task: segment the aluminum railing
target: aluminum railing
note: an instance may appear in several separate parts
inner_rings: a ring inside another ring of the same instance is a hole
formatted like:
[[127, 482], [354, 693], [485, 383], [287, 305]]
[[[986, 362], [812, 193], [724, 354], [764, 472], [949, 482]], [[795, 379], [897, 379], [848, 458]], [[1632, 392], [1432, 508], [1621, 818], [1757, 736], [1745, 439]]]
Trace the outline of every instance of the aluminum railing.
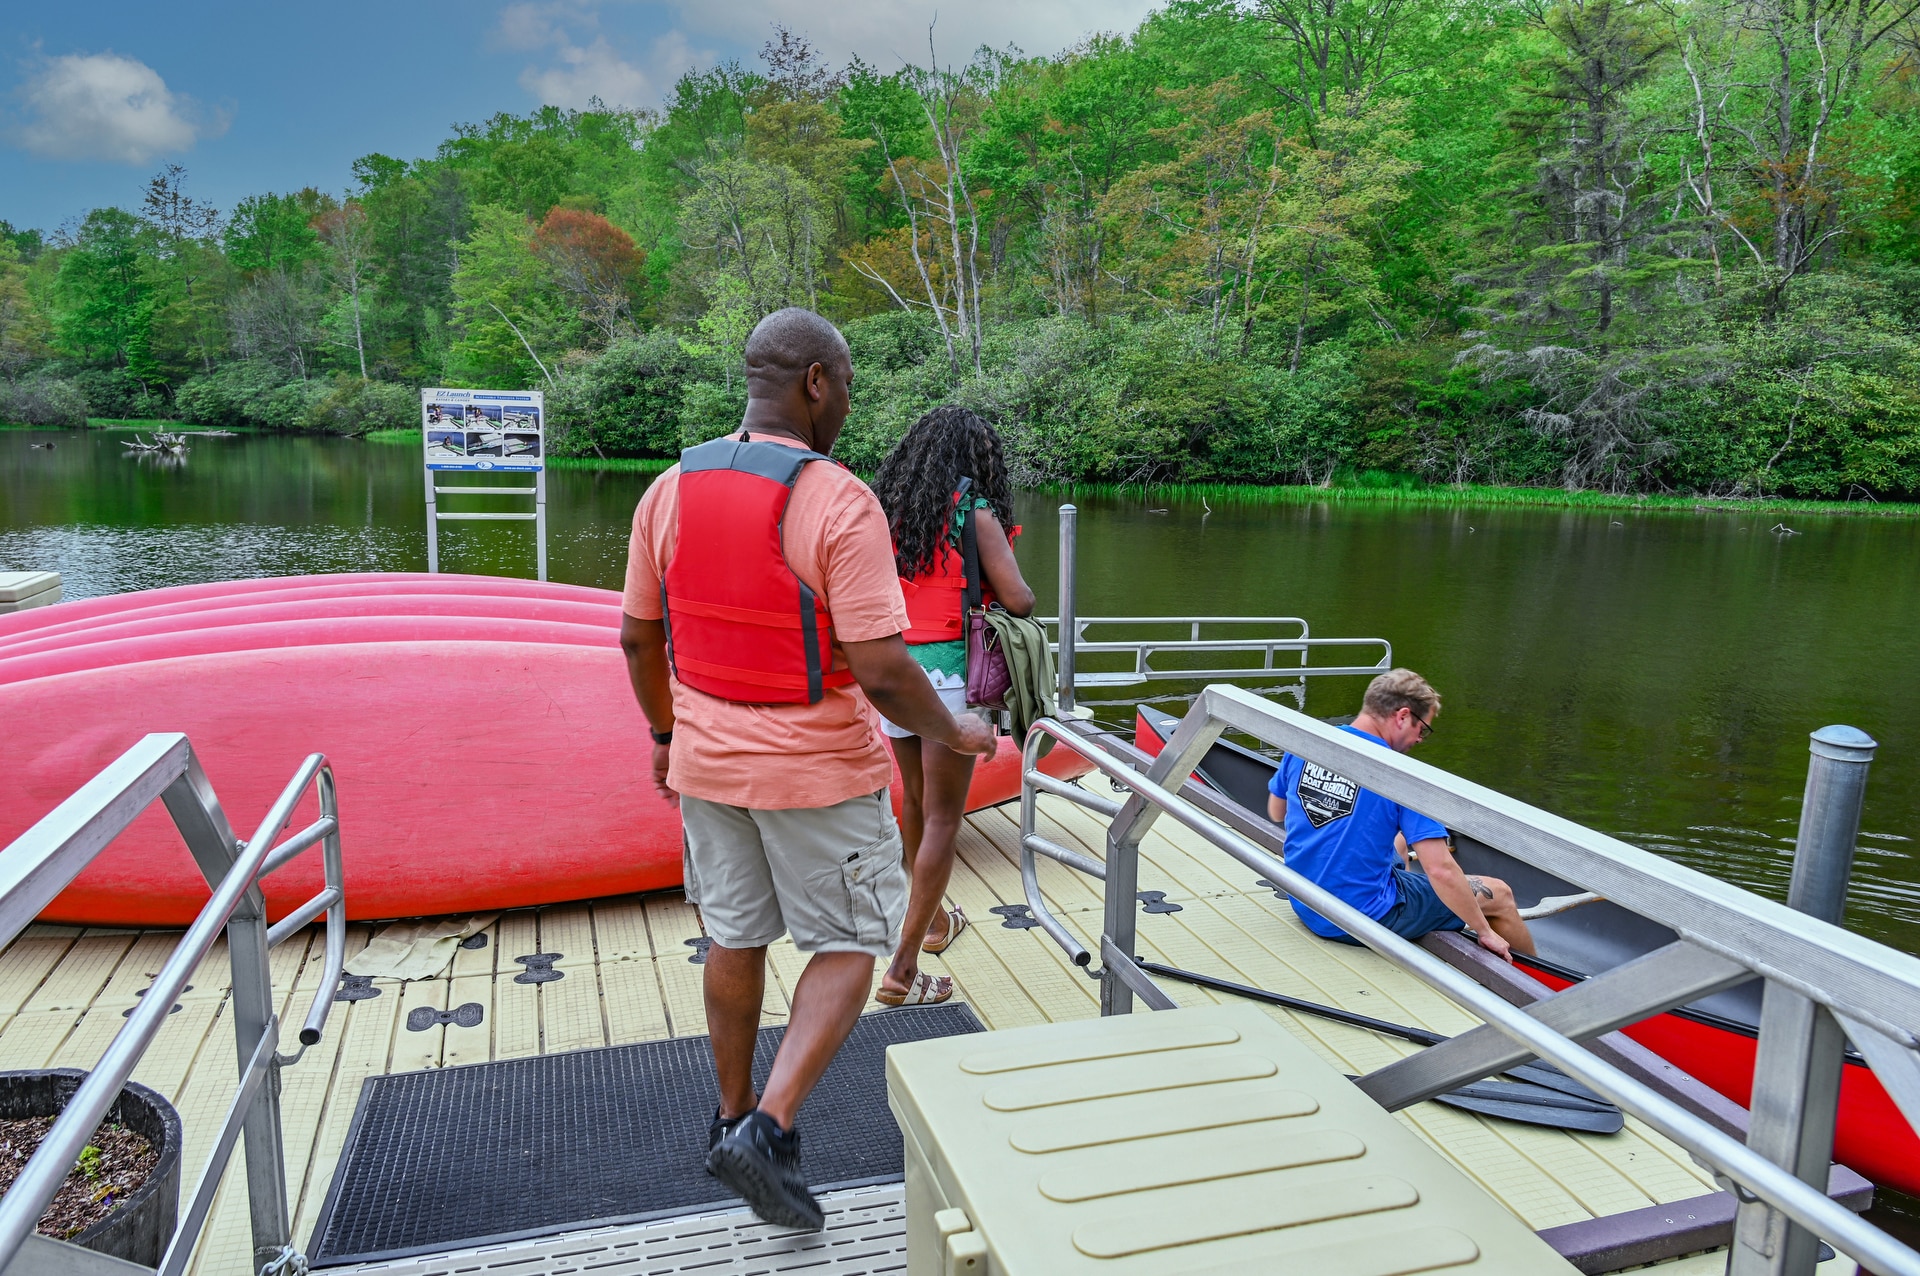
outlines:
[[[1158, 681], [1370, 676], [1392, 669], [1391, 642], [1378, 638], [1314, 638], [1304, 618], [1227, 616], [1124, 616], [1074, 618], [1075, 688], [1124, 687]], [[1369, 663], [1309, 664], [1313, 651], [1363, 649], [1378, 653]], [[1089, 637], [1093, 628], [1176, 631], [1174, 636]], [[1092, 670], [1079, 667], [1079, 660], [1120, 655], [1124, 668]], [[1060, 618], [1047, 616], [1040, 621], [1059, 632]], [[1255, 628], [1288, 630], [1279, 634], [1245, 632]]]
[[[292, 1247], [280, 1110], [280, 1071], [320, 1040], [345, 958], [345, 907], [338, 812], [333, 774], [321, 753], [305, 759], [249, 840], [238, 840], [185, 735], [150, 733], [0, 853], [0, 947], [10, 942], [156, 798], [162, 800], [213, 892], [208, 901], [0, 1203], [0, 1275], [24, 1276], [53, 1262], [35, 1225], [162, 1026], [192, 973], [226, 931], [232, 976], [231, 993], [240, 1081], [213, 1150], [159, 1268], [160, 1276], [178, 1276], [187, 1266], [238, 1138], [244, 1131], [254, 1270], [304, 1271], [305, 1262]], [[268, 950], [326, 914], [325, 960], [294, 1054], [278, 1053], [280, 1030], [268, 966]], [[269, 928], [259, 880], [318, 844], [323, 849], [324, 890]], [[319, 819], [275, 845], [309, 786], [317, 788]], [[125, 1270], [124, 1265], [77, 1248], [63, 1247], [61, 1270], [86, 1271], [90, 1257], [105, 1270]]]
[[[1059, 616], [1040, 619], [1054, 630], [1059, 708], [1063, 716], [1075, 713], [1077, 688], [1124, 687], [1159, 681], [1207, 682], [1234, 679], [1288, 680], [1304, 705], [1306, 677], [1371, 676], [1392, 669], [1392, 649], [1388, 640], [1369, 638], [1314, 638], [1305, 619], [1294, 617], [1191, 617], [1187, 616], [1081, 617], [1077, 614], [1077, 507], [1065, 503], [1059, 507]], [[1379, 653], [1372, 664], [1311, 665], [1314, 650], [1376, 647]], [[1186, 630], [1185, 636], [1087, 638], [1093, 626]], [[1082, 657], [1125, 656], [1122, 669], [1081, 670], [1078, 664]], [[1207, 635], [1206, 628], [1286, 627], [1291, 631], [1281, 635], [1235, 633]], [[1200, 658], [1240, 657], [1237, 662], [1213, 667], [1196, 661]], [[1170, 663], [1155, 665], [1156, 655]]]
[[[1871, 740], [1845, 727], [1816, 733], [1790, 905], [1776, 903], [1351, 735], [1234, 687], [1206, 687], [1152, 765], [1141, 771], [1085, 734], [1050, 718], [1035, 724], [1026, 741], [1021, 819], [1022, 877], [1032, 915], [1080, 967], [1094, 956], [1045, 905], [1034, 858], [1043, 855], [1103, 881], [1105, 908], [1099, 948], [1102, 1014], [1130, 1013], [1135, 997], [1156, 1010], [1177, 1006], [1135, 961], [1138, 846], [1157, 818], [1169, 816], [1485, 1022], [1478, 1028], [1358, 1079], [1362, 1089], [1391, 1111], [1538, 1056], [1598, 1092], [1687, 1150], [1740, 1198], [1730, 1272], [1811, 1274], [1821, 1238], [1883, 1276], [1920, 1276], [1920, 1255], [1825, 1196], [1842, 1050], [1850, 1038], [1910, 1123], [1920, 1123], [1920, 960], [1839, 928], [1833, 881], [1843, 883], [1857, 833]], [[1675, 943], [1522, 1009], [1380, 925], [1177, 793], [1211, 746], [1229, 729], [1245, 732], [1675, 930]], [[1748, 1143], [1744, 1144], [1577, 1044], [1755, 977], [1767, 979]], [[1108, 821], [1104, 864], [1039, 835], [1037, 799], [1044, 792], [1076, 803]], [[1083, 757], [1130, 794], [1120, 802], [1038, 772], [1036, 750], [1045, 737]]]

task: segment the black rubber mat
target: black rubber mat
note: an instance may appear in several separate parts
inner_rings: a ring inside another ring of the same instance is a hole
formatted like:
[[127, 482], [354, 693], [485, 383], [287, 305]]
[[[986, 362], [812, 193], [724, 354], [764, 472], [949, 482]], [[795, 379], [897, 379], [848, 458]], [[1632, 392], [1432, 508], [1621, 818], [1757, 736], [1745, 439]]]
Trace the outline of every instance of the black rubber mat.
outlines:
[[[708, 1040], [693, 1037], [368, 1078], [345, 1147], [306, 1253], [315, 1266], [388, 1258], [598, 1225], [665, 1217], [738, 1204], [704, 1169], [707, 1129], [717, 1093]], [[887, 1105], [884, 1054], [889, 1045], [984, 1030], [967, 1006], [951, 1003], [864, 1015], [803, 1109], [800, 1124], [804, 1167], [816, 1190], [900, 1180], [903, 1175], [903, 1142]], [[784, 1030], [762, 1029], [756, 1048], [756, 1080], [765, 1077]]]

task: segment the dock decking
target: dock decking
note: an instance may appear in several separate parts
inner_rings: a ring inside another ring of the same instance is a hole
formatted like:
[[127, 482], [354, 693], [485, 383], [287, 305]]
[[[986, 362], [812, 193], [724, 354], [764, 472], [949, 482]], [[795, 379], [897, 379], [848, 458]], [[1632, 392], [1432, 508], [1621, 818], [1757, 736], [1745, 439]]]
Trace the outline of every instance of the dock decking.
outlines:
[[[371, 1075], [703, 1033], [697, 914], [677, 892], [503, 913], [482, 948], [458, 950], [449, 970], [431, 979], [372, 981], [379, 996], [336, 1004], [323, 1041], [284, 1073], [283, 1111], [296, 1245], [308, 1238], [348, 1131], [363, 1079]], [[1446, 1033], [1475, 1027], [1474, 1018], [1369, 951], [1318, 941], [1251, 873], [1168, 820], [1160, 821], [1141, 848], [1140, 886], [1180, 909], [1141, 915], [1140, 956]], [[1682, 1150], [1631, 1118], [1616, 1136], [1578, 1135], [1504, 1122], [1425, 1102], [1397, 1115], [1532, 1228], [1539, 1229], [1711, 1193], [1714, 1183]], [[177, 940], [177, 933], [35, 926], [0, 954], [0, 1070], [93, 1065]], [[945, 956], [924, 958], [925, 969], [953, 976], [957, 992], [991, 1029], [1093, 1016], [1099, 989], [1037, 929], [1006, 929], [992, 908], [1023, 903], [1017, 864], [1017, 808], [1008, 806], [968, 817], [949, 894], [975, 924]], [[237, 1070], [223, 946], [198, 971], [134, 1078], [168, 1096], [180, 1110], [186, 1133], [182, 1196], [191, 1191], [233, 1092]], [[231, 1168], [191, 1270], [200, 1276], [245, 1273], [250, 1249], [243, 1173]], [[1331, 1063], [1351, 1073], [1371, 1071], [1417, 1048], [1358, 1029], [1268, 1009]], [[320, 970], [319, 931], [313, 929], [273, 952], [273, 972], [283, 1024], [303, 1017]], [[1099, 884], [1043, 860], [1040, 880], [1054, 911], [1096, 949], [1100, 923]], [[1046, 797], [1043, 833], [1100, 858], [1103, 829], [1077, 806]], [[785, 941], [775, 946], [762, 1022], [780, 1024], [804, 957]], [[485, 1008], [480, 1025], [409, 1028], [408, 1015], [418, 1007], [446, 1010], [469, 1003]], [[519, 984], [517, 956], [555, 954], [559, 981]], [[1671, 1272], [1721, 1270], [1717, 1254], [1664, 1265]], [[1215, 999], [1196, 987], [1167, 987], [1182, 1005]], [[364, 947], [376, 927], [354, 925], [348, 952]], [[348, 843], [377, 833], [346, 827]]]

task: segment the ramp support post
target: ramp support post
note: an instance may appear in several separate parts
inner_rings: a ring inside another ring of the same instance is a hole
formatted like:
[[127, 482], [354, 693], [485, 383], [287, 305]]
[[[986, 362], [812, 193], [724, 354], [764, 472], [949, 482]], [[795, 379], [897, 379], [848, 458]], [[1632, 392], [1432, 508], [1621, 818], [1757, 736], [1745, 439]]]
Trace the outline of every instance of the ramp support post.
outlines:
[[[1846, 1036], [1826, 1008], [1777, 982], [1769, 981], [1764, 992], [1747, 1145], [1818, 1190], [1827, 1187]], [[1878, 744], [1851, 726], [1829, 726], [1812, 734], [1810, 765], [1787, 904], [1824, 922], [1841, 924], [1859, 830], [1867, 773]], [[1821, 1239], [1760, 1200], [1744, 1200], [1738, 1210], [1729, 1276], [1812, 1276]]]
[[1061, 717], [1072, 717], [1075, 705], [1075, 646], [1077, 639], [1076, 567], [1077, 509], [1073, 504], [1063, 504], [1059, 509], [1059, 647], [1057, 665], [1058, 687], [1057, 704]]

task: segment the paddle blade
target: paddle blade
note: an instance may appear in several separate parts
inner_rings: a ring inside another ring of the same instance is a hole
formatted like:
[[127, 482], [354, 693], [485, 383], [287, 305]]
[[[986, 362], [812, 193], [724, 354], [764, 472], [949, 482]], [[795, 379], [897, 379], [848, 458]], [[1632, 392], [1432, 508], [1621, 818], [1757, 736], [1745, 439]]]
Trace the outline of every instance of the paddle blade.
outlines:
[[1553, 1065], [1537, 1060], [1505, 1070], [1505, 1075], [1596, 1104], [1606, 1105], [1608, 1101], [1585, 1085], [1568, 1076]]
[[1602, 1134], [1618, 1133], [1624, 1126], [1624, 1118], [1619, 1109], [1607, 1104], [1593, 1104], [1525, 1083], [1479, 1082], [1435, 1097], [1435, 1101], [1464, 1110], [1508, 1120], [1551, 1128]]

